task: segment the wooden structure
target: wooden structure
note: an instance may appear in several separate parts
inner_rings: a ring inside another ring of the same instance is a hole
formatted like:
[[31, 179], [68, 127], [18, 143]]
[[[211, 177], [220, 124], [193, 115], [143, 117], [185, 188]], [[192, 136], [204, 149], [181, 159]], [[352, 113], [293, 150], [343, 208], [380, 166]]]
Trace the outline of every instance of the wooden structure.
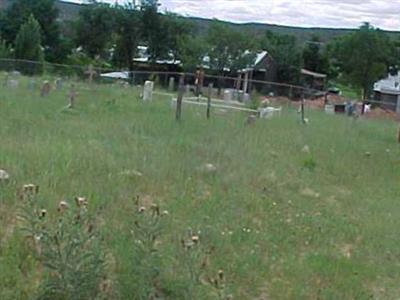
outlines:
[[305, 85], [313, 89], [320, 90], [325, 90], [327, 75], [325, 74], [315, 72], [305, 69], [301, 69], [301, 74], [303, 77]]

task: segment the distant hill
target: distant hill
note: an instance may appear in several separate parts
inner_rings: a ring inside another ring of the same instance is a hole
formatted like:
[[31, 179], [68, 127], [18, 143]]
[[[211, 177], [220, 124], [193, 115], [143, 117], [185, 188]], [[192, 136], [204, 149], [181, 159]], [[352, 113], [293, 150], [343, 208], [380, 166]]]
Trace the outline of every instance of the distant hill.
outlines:
[[[262, 34], [267, 30], [280, 34], [288, 34], [295, 35], [301, 43], [310, 39], [314, 35], [318, 35], [322, 42], [327, 42], [337, 37], [353, 32], [356, 29], [345, 29], [323, 28], [307, 28], [269, 24], [255, 23], [249, 23], [241, 24], [230, 22], [223, 22], [233, 28], [246, 30], [255, 34]], [[78, 15], [79, 11], [83, 5], [60, 0], [56, 0], [56, 5], [60, 12], [60, 20], [73, 21]], [[205, 33], [213, 20], [194, 17], [187, 17], [187, 19], [191, 20], [199, 30], [200, 34]], [[0, 9], [5, 7], [15, 0], [0, 0]], [[384, 31], [394, 38], [400, 38], [400, 32], [392, 31]]]

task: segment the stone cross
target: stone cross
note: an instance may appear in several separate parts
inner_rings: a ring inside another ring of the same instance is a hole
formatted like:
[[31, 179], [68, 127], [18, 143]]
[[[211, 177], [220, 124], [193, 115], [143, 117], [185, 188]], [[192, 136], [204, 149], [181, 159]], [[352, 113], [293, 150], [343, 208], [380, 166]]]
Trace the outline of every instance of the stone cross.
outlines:
[[68, 94], [69, 103], [68, 106], [69, 109], [73, 109], [74, 108], [77, 92], [76, 94], [75, 85], [73, 84], [71, 84], [70, 90]]
[[90, 85], [93, 81], [94, 76], [98, 73], [94, 70], [94, 69], [92, 64], [90, 64], [87, 71], [86, 70], [85, 74], [88, 75], [88, 78]]
[[51, 87], [50, 82], [48, 81], [44, 81], [42, 86], [41, 89], [41, 97], [45, 97], [46, 96], [50, 93]]

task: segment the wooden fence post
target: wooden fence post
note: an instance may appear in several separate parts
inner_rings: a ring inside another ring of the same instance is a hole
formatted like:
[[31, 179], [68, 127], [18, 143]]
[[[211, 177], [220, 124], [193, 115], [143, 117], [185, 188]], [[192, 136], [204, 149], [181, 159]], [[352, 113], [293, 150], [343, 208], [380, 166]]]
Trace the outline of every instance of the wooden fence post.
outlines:
[[305, 105], [304, 92], [302, 92], [301, 99], [301, 119], [303, 124], [305, 124], [306, 123], [305, 118]]
[[179, 121], [181, 120], [182, 104], [184, 92], [185, 87], [184, 86], [184, 74], [182, 74], [179, 81], [178, 93], [176, 111], [176, 120]]
[[208, 87], [208, 91], [207, 108], [207, 119], [210, 119], [211, 104], [212, 92], [213, 87], [213, 83], [210, 83]]

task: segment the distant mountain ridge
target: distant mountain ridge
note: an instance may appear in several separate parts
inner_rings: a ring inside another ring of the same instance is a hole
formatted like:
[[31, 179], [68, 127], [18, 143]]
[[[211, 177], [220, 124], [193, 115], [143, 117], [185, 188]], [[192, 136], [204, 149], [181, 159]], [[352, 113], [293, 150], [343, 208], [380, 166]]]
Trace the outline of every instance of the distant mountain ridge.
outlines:
[[[262, 34], [267, 30], [280, 34], [288, 34], [295, 35], [301, 43], [310, 39], [314, 35], [318, 35], [322, 42], [327, 42], [335, 38], [352, 32], [357, 29], [345, 29], [314, 27], [309, 28], [271, 24], [255, 23], [236, 23], [225, 21], [221, 21], [233, 28], [247, 30], [256, 34]], [[60, 12], [60, 19], [70, 21], [74, 19], [78, 16], [79, 11], [84, 4], [79, 4], [62, 0], [56, 0], [56, 5]], [[209, 19], [194, 17], [183, 17], [192, 21], [198, 27], [201, 34], [205, 33], [213, 20]], [[394, 38], [400, 38], [400, 31], [384, 31]], [[0, 0], [0, 9], [5, 7], [15, 0]]]

